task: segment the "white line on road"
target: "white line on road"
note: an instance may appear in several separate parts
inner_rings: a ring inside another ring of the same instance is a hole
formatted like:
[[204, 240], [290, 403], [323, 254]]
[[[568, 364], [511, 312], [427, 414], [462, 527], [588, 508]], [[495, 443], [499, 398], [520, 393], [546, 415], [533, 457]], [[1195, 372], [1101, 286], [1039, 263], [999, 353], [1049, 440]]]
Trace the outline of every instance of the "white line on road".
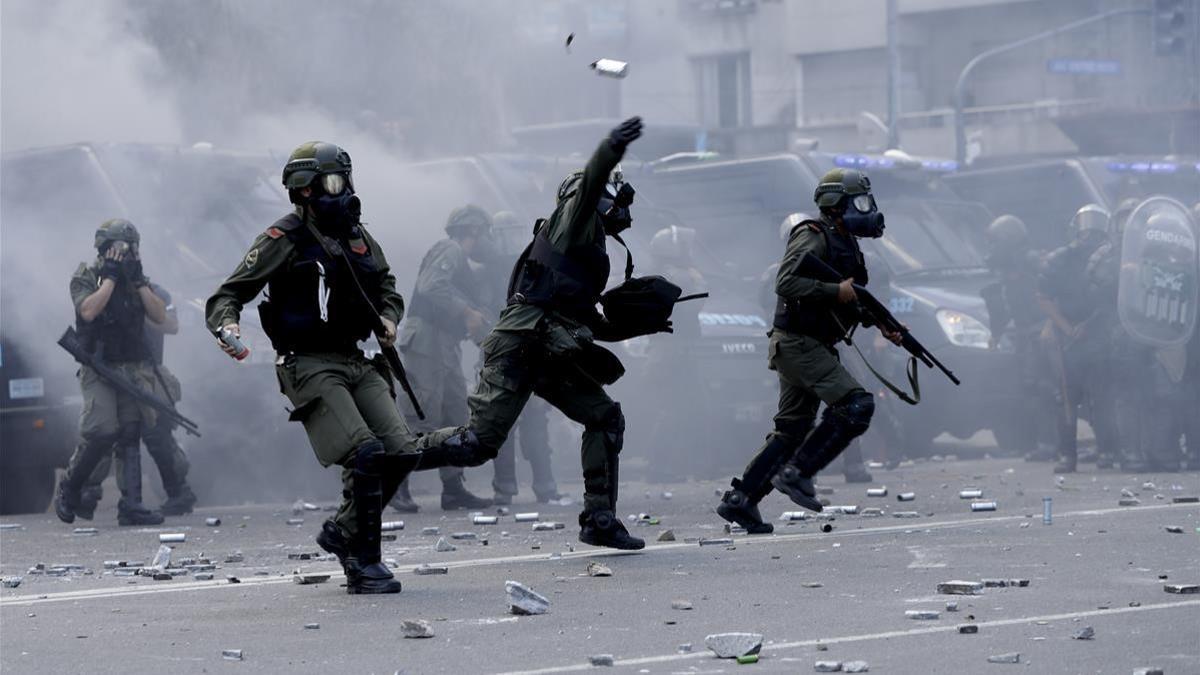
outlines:
[[[91, 600], [152, 594], [224, 589], [239, 589], [292, 582], [292, 575], [270, 577], [249, 577], [236, 584], [225, 581], [176, 582], [162, 585], [95, 589], [54, 593], [18, 595], [0, 598], [0, 608], [26, 606], [56, 602]], [[735, 539], [736, 545], [769, 545], [815, 539], [876, 535], [919, 530], [939, 530], [1000, 524], [1031, 520], [1023, 515], [976, 517], [934, 522], [922, 522], [907, 520], [903, 524], [851, 530], [836, 530], [830, 533], [808, 532], [767, 536], [747, 536]], [[531, 554], [439, 562], [449, 568], [463, 568], [577, 558], [589, 558], [638, 554], [625, 551], [589, 548], [565, 553], [554, 559], [548, 554]], [[1185, 509], [1195, 504], [1161, 504], [1136, 507], [1119, 507], [1066, 512], [1055, 517], [1059, 519], [1131, 514], [1170, 509]], [[640, 554], [650, 554], [697, 547], [697, 543], [677, 542], [650, 545]], [[342, 574], [340, 569], [323, 571], [305, 570], [307, 574], [329, 573], [337, 579]], [[396, 573], [411, 573], [419, 564], [394, 567]]]
[[[1142, 606], [1092, 610], [1058, 614], [976, 622], [971, 622], [983, 628], [989, 628], [1025, 624], [1040, 621], [1060, 621], [1081, 618], [1200, 606], [1200, 600], [1185, 600]], [[762, 652], [777, 651], [813, 646], [819, 643], [828, 645], [832, 644], [917, 636], [957, 631], [957, 624], [896, 631], [812, 639], [763, 645]], [[711, 660], [715, 656], [707, 651], [680, 653], [619, 660], [614, 662], [613, 666], [636, 666], [668, 662], [707, 658]], [[541, 675], [589, 670], [593, 669], [590, 663], [584, 663], [522, 671], [509, 671], [500, 675]]]

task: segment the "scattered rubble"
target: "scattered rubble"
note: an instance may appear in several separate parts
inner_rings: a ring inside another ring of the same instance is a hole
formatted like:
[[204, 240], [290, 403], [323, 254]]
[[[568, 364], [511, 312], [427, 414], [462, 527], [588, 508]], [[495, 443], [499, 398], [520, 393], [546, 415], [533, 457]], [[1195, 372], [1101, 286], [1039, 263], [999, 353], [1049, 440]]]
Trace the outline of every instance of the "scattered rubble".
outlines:
[[205, 521], [206, 526], [212, 527], [216, 527], [221, 525], [221, 519], [216, 517], [208, 517]]
[[656, 541], [663, 542], [671, 542], [676, 541], [676, 537], [673, 530], [668, 529], [659, 534]]
[[735, 658], [749, 654], [757, 654], [761, 649], [764, 635], [755, 633], [732, 632], [708, 635], [705, 639], [705, 646], [720, 658]]
[[239, 649], [225, 649], [221, 651], [223, 660], [242, 661], [243, 659], [243, 650]]
[[186, 533], [161, 533], [158, 538], [161, 543], [182, 543], [186, 541]]
[[448, 573], [448, 567], [444, 566], [437, 566], [426, 564], [422, 564], [414, 569], [414, 573], [418, 575], [444, 575]]
[[1163, 586], [1165, 592], [1173, 594], [1195, 594], [1200, 593], [1200, 585], [1194, 584], [1167, 584]]
[[23, 576], [11, 576], [3, 578], [2, 583], [3, 587], [8, 588], [15, 588], [19, 587], [23, 580]]
[[867, 488], [867, 497], [886, 497], [888, 494], [888, 490], [886, 486], [882, 486], [878, 488]]
[[958, 626], [958, 633], [963, 634], [976, 634], [980, 631], [978, 625], [972, 624], [965, 624]]
[[319, 573], [298, 573], [293, 576], [293, 581], [295, 584], [304, 585], [320, 584], [327, 581], [331, 578], [331, 574]]
[[682, 599], [676, 599], [671, 602], [671, 608], [675, 610], [693, 610], [693, 605], [690, 601]]
[[905, 615], [907, 618], [915, 620], [936, 620], [940, 618], [940, 612], [932, 610], [906, 610]]
[[380, 528], [382, 532], [399, 531], [405, 529], [405, 522], [401, 520], [399, 521], [386, 521], [382, 523]]
[[438, 539], [435, 545], [435, 551], [440, 552], [449, 552], [457, 550], [456, 546], [450, 543], [443, 537]]
[[855, 661], [850, 661], [843, 663], [842, 672], [849, 673], [863, 673], [869, 671], [869, 665], [866, 661], [857, 660]]
[[610, 667], [614, 665], [614, 656], [611, 654], [598, 654], [596, 655], [589, 656], [589, 662], [592, 666], [603, 667]]
[[537, 512], [528, 512], [524, 513], [517, 513], [514, 517], [515, 522], [535, 522], [539, 520], [540, 514]]
[[981, 582], [957, 580], [942, 582], [937, 584], [936, 591], [938, 594], [961, 595], [973, 595], [982, 593], [984, 586]]
[[425, 638], [433, 638], [434, 634], [428, 622], [424, 620], [416, 619], [418, 620], [403, 620], [401, 624], [401, 631], [404, 638], [412, 638], [416, 639]]
[[702, 538], [698, 541], [700, 546], [707, 546], [728, 545], [733, 544], [733, 538]]
[[841, 672], [843, 665], [840, 661], [816, 661], [814, 664], [814, 672]]
[[1072, 634], [1071, 638], [1077, 640], [1092, 640], [1095, 636], [1095, 632], [1093, 626], [1086, 626]]
[[1012, 664], [1016, 664], [1020, 663], [1020, 653], [1014, 653], [1008, 653], [990, 656], [986, 659], [989, 663]]
[[608, 567], [596, 561], [590, 561], [586, 568], [586, 574], [591, 577], [609, 577], [613, 576], [613, 571]]
[[510, 612], [517, 615], [535, 615], [547, 613], [550, 605], [549, 600], [519, 582], [507, 580], [505, 586]]
[[98, 529], [93, 527], [80, 527], [74, 529], [72, 534], [79, 536], [93, 536], [98, 534]]

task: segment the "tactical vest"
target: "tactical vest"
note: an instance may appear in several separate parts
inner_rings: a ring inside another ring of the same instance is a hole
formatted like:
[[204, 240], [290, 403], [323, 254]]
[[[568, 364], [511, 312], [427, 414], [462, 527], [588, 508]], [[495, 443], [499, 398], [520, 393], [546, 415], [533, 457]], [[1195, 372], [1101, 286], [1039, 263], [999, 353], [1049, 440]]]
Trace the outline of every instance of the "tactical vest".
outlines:
[[[834, 300], [826, 301], [809, 298], [801, 300], [784, 298], [778, 295], [773, 324], [775, 328], [792, 333], [808, 336], [827, 343], [835, 342], [860, 321], [860, 314], [855, 303], [838, 303]], [[844, 278], [852, 277], [858, 285], [867, 286], [868, 278], [863, 256], [855, 237], [839, 233], [835, 226], [823, 219], [805, 222], [805, 226], [815, 223], [824, 238], [826, 251], [823, 260]]]
[[81, 335], [83, 347], [105, 362], [110, 363], [147, 361], [152, 357], [145, 338], [145, 308], [136, 290], [128, 282], [119, 281], [103, 311], [92, 322], [85, 322], [77, 317], [77, 332]]
[[544, 222], [539, 224], [533, 240], [518, 260], [511, 276], [508, 290], [509, 304], [530, 304], [584, 322], [596, 315], [596, 306], [608, 280], [610, 264], [606, 249], [605, 234], [602, 228], [596, 227], [596, 235], [592, 242], [568, 248], [564, 254], [556, 251], [546, 234], [547, 227]]
[[[438, 310], [434, 302], [419, 292], [419, 281], [436, 255], [441, 253], [446, 246], [458, 247], [459, 243], [446, 239], [439, 242], [427, 252], [420, 265], [418, 272], [418, 281], [415, 285], [409, 301], [408, 316], [419, 318], [453, 335], [466, 338], [467, 334], [465, 323], [461, 316], [448, 314]], [[481, 291], [479, 280], [469, 264], [463, 264], [455, 273], [451, 280], [451, 284], [471, 301], [476, 308], [484, 305], [479, 296]]]
[[1069, 244], [1054, 251], [1048, 256], [1046, 264], [1049, 280], [1044, 292], [1051, 297], [1064, 317], [1072, 323], [1078, 323], [1090, 317], [1096, 307], [1096, 300], [1091, 291], [1087, 274], [1088, 261], [1095, 249], [1089, 250], [1077, 244]]
[[[379, 323], [377, 312], [382, 303], [382, 285], [384, 274], [358, 227], [353, 228], [345, 238], [326, 239], [334, 255], [330, 255], [296, 214], [289, 214], [273, 225], [283, 231], [296, 249], [284, 265], [268, 282], [268, 299], [258, 305], [263, 327], [277, 352], [357, 352], [357, 343], [368, 338]], [[356, 284], [354, 275], [363, 288], [361, 292]], [[370, 299], [370, 305], [363, 296], [363, 291]]]

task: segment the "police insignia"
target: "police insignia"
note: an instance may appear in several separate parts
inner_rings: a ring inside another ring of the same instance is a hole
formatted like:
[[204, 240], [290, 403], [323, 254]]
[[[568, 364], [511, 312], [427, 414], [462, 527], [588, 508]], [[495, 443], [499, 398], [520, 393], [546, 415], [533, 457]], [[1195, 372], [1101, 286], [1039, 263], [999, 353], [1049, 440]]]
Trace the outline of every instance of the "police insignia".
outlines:
[[244, 260], [244, 263], [247, 268], [253, 268], [256, 264], [258, 260], [259, 256], [259, 249], [255, 248], [250, 251], [246, 256]]
[[350, 247], [353, 252], [358, 255], [364, 255], [367, 251], [367, 247], [364, 240], [360, 239], [350, 240]]

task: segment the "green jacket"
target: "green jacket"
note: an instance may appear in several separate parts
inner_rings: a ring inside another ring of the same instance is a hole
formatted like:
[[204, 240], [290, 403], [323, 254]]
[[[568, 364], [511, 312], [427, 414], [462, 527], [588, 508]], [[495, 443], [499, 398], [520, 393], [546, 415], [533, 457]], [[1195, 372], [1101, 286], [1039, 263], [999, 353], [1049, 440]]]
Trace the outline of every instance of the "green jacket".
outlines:
[[[596, 204], [603, 193], [612, 171], [620, 161], [623, 153], [612, 148], [606, 138], [600, 144], [586, 165], [581, 182], [575, 194], [557, 205], [556, 209], [543, 226], [546, 235], [556, 251], [564, 254], [568, 248], [593, 242], [602, 228], [596, 209]], [[494, 329], [501, 331], [534, 331], [543, 317], [549, 314], [557, 321], [571, 325], [577, 323], [565, 317], [530, 304], [514, 304], [504, 308]]]
[[[249, 250], [233, 273], [220, 285], [206, 303], [206, 321], [208, 329], [216, 336], [224, 325], [240, 322], [240, 315], [244, 306], [258, 295], [276, 272], [284, 268], [296, 253], [295, 247], [284, 231], [272, 225], [256, 238]], [[402, 297], [395, 289], [395, 278], [392, 274], [381, 247], [365, 228], [360, 226], [363, 239], [380, 265], [384, 276], [382, 306], [378, 307], [380, 314], [398, 325], [404, 314], [404, 302]], [[297, 214], [305, 217], [298, 207]]]
[[410, 300], [410, 308], [401, 333], [399, 345], [406, 353], [414, 353], [437, 360], [445, 366], [459, 368], [461, 363], [461, 341], [467, 338], [464, 316], [468, 309], [483, 311], [479, 297], [483, 290], [465, 252], [457, 241], [447, 238], [435, 243], [422, 261]]

